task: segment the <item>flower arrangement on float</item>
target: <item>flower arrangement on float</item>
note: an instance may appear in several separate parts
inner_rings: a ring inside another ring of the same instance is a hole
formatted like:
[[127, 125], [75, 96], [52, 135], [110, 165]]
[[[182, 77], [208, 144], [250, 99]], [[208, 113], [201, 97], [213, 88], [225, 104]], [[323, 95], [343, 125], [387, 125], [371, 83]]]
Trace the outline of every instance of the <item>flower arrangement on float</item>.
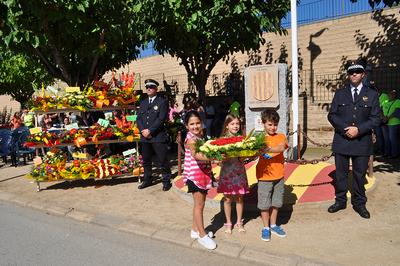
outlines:
[[214, 158], [218, 160], [222, 160], [223, 158], [242, 157], [252, 157], [257, 155], [260, 151], [262, 149], [266, 147], [265, 142], [265, 134], [261, 133], [255, 134], [253, 129], [248, 136], [241, 136], [223, 137], [206, 141], [202, 140], [198, 140], [196, 143], [196, 151], [202, 153], [209, 158]]
[[[47, 91], [43, 85], [41, 92], [35, 94], [28, 104], [32, 111], [48, 111], [54, 109], [64, 109], [68, 108], [77, 109], [81, 111], [85, 111], [94, 107], [99, 108], [115, 106], [120, 106], [135, 105], [139, 103], [140, 95], [136, 93], [135, 86], [135, 73], [121, 73], [118, 78], [115, 77], [115, 73], [113, 71], [111, 81], [107, 83], [101, 80], [95, 81], [81, 90], [80, 89], [59, 94], [58, 90]], [[47, 95], [50, 93], [56, 95]]]
[[29, 135], [26, 140], [24, 146], [28, 147], [32, 147], [38, 145], [44, 145], [48, 147], [49, 147], [60, 144], [61, 142], [60, 138], [55, 133], [44, 130], [44, 131]]
[[40, 95], [42, 96], [33, 95], [31, 99], [28, 102], [28, 106], [31, 106], [31, 110], [35, 111], [36, 110], [40, 110], [45, 111], [49, 110], [54, 109], [57, 107], [57, 101], [56, 97], [47, 95]]
[[114, 72], [112, 75], [112, 81], [115, 86], [113, 89], [113, 93], [117, 102], [118, 105], [121, 106], [127, 105], [134, 104], [139, 102], [140, 96], [138, 93], [136, 96], [136, 90], [134, 89], [135, 79], [135, 73], [130, 74], [122, 72], [119, 79], [117, 79], [116, 80]]
[[126, 124], [128, 125], [123, 125], [120, 127], [115, 127], [114, 130], [114, 134], [119, 138], [125, 138], [127, 141], [132, 142], [140, 138], [140, 132], [136, 125], [132, 124]]
[[96, 179], [101, 179], [117, 175], [128, 174], [139, 175], [141, 171], [139, 156], [131, 153], [130, 157], [125, 158], [121, 156], [115, 155], [105, 159], [100, 159], [98, 158], [90, 160], [74, 160], [70, 163], [66, 163], [66, 157], [64, 153], [57, 149], [53, 149], [43, 157], [43, 160], [38, 157], [31, 171], [28, 175], [28, 177], [40, 182], [49, 181], [83, 179], [95, 178]]
[[62, 151], [56, 149], [52, 149], [45, 154], [42, 159], [41, 157], [35, 157], [34, 165], [29, 175], [29, 177], [38, 181], [53, 181], [63, 179], [61, 175], [61, 171], [65, 168], [67, 158]]
[[135, 123], [129, 126], [117, 127], [110, 126], [106, 127], [101, 126], [101, 125], [97, 123], [92, 126], [86, 129], [72, 129], [58, 134], [58, 135], [53, 132], [50, 132], [46, 130], [33, 134], [29, 135], [25, 144], [26, 147], [32, 147], [42, 145], [49, 147], [55, 146], [61, 144], [73, 143], [78, 147], [86, 146], [88, 142], [92, 142], [96, 143], [103, 140], [119, 139], [123, 139], [132, 142], [140, 138], [139, 131]]
[[84, 92], [80, 91], [72, 91], [74, 92], [69, 92], [65, 93], [65, 95], [57, 97], [57, 107], [58, 109], [69, 108], [77, 109], [81, 111], [85, 111], [93, 107], [93, 102], [86, 96]]
[[90, 141], [95, 142], [95, 143], [102, 140], [111, 139], [115, 136], [113, 127], [104, 127], [97, 123], [93, 124], [95, 125], [90, 126], [87, 130], [88, 136]]

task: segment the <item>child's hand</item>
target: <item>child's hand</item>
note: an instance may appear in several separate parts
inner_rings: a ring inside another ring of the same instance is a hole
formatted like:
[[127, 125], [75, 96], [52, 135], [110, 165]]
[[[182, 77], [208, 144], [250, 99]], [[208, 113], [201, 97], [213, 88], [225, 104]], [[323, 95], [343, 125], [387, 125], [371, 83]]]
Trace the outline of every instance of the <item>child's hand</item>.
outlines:
[[214, 159], [215, 160], [211, 160], [211, 164], [215, 164], [219, 166], [222, 164], [222, 161], [221, 161]]
[[264, 159], [271, 159], [272, 157], [270, 154], [266, 153], [262, 155]]

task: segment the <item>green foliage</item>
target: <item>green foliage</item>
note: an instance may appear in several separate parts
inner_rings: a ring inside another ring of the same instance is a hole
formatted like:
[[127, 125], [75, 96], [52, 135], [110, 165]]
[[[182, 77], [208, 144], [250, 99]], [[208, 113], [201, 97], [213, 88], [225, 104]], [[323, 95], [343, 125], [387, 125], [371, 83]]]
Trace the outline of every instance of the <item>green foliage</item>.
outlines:
[[158, 0], [152, 1], [140, 0], [140, 7], [144, 13], [149, 15], [144, 18], [149, 28], [149, 36], [153, 39], [155, 49], [162, 54], [167, 53], [180, 59], [180, 63], [185, 67], [189, 78], [193, 81], [199, 91], [201, 99], [205, 96], [205, 85], [208, 77], [217, 62], [236, 52], [242, 52], [259, 48], [265, 41], [262, 35], [265, 31], [283, 33], [280, 23], [281, 19], [285, 16], [290, 8], [290, 0], [253, 1], [245, 0], [216, 0], [212, 1], [196, 0]]
[[53, 77], [60, 79], [71, 85], [83, 85], [102, 75], [107, 71], [127, 63], [136, 58], [139, 52], [137, 48], [141, 43], [140, 29], [143, 23], [139, 23], [141, 16], [133, 13], [130, 7], [132, 1], [117, 0], [113, 1], [82, 0], [0, 0], [0, 12], [2, 19], [0, 23], [0, 35], [4, 44], [14, 51], [21, 51], [37, 57]]
[[22, 54], [17, 54], [0, 48], [0, 57], [2, 62], [0, 65], [0, 95], [8, 94], [24, 106], [31, 97], [35, 89], [40, 87], [42, 83], [48, 84], [52, 82], [53, 79], [37, 60], [32, 59]]

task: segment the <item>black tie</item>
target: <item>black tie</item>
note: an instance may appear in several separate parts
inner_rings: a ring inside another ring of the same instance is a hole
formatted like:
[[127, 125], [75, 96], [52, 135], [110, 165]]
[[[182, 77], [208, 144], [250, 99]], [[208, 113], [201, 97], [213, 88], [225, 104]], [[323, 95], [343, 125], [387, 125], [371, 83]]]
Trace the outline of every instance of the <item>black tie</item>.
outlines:
[[149, 104], [151, 104], [153, 100], [154, 99], [150, 99], [149, 102]]
[[359, 94], [358, 96], [358, 90], [356, 87], [354, 90], [354, 95], [353, 96], [354, 102], [357, 102]]

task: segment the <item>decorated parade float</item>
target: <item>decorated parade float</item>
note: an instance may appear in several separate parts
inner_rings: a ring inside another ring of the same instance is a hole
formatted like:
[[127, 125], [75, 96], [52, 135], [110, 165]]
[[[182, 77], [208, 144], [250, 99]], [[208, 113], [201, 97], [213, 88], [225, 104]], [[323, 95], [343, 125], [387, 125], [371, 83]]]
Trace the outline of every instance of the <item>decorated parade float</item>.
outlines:
[[[76, 87], [67, 87], [61, 91], [51, 87], [43, 88], [35, 94], [29, 104], [31, 110], [36, 116], [50, 114], [72, 113], [79, 114], [94, 112], [108, 112], [109, 115], [88, 126], [77, 122], [54, 128], [47, 128], [38, 125], [38, 119], [36, 119], [36, 127], [30, 129], [30, 133], [25, 142], [25, 146], [36, 150], [36, 156], [34, 160], [34, 165], [28, 176], [36, 182], [38, 191], [40, 191], [40, 182], [83, 179], [101, 179], [126, 175], [140, 176], [141, 169], [138, 150], [139, 131], [136, 124], [136, 109], [140, 99], [140, 95], [135, 88], [135, 74], [126, 74], [122, 73], [118, 79], [113, 75], [110, 82], [96, 81], [84, 88]], [[87, 152], [86, 148], [90, 146], [100, 151], [106, 144], [133, 143], [135, 147], [127, 149], [120, 154], [104, 158], [105, 154], [98, 152], [94, 155]], [[123, 114], [120, 118], [121, 123], [114, 125], [113, 112], [116, 111]]]

